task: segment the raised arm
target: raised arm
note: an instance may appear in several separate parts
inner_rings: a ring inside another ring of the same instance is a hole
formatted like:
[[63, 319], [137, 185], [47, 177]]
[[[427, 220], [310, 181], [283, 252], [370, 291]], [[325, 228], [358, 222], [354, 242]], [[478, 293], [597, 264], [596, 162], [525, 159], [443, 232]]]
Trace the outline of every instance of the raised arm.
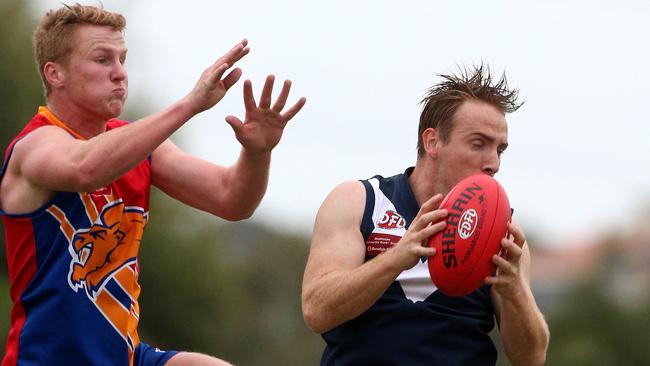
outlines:
[[87, 140], [75, 139], [62, 129], [48, 126], [37, 129], [16, 144], [3, 184], [2, 200], [3, 206], [7, 210], [6, 203], [17, 203], [17, 212], [37, 208], [55, 191], [90, 191], [109, 184], [142, 161], [175, 131], [196, 114], [211, 107], [223, 98], [226, 92], [241, 77], [241, 70], [236, 68], [223, 78], [224, 73], [237, 61], [249, 52], [244, 39], [204, 71], [193, 90], [178, 102], [161, 112], [148, 116], [126, 126], [102, 133]]
[[291, 82], [285, 81], [275, 103], [271, 106], [271, 97], [274, 81], [273, 75], [269, 75], [264, 85], [259, 104], [255, 102], [251, 82], [247, 79], [244, 84], [244, 100], [246, 114], [244, 122], [233, 116], [229, 116], [225, 119], [233, 129], [236, 137], [243, 147], [235, 164], [229, 167], [223, 167], [212, 164], [183, 152], [170, 141], [166, 141], [154, 153], [152, 157], [153, 183], [171, 196], [187, 204], [229, 220], [238, 220], [250, 217], [259, 204], [267, 188], [272, 150], [280, 141], [283, 131], [287, 124], [300, 110], [305, 103], [305, 98], [301, 98], [291, 107], [286, 112], [282, 113], [289, 95]]
[[360, 230], [361, 221], [365, 204], [365, 191], [361, 182], [353, 181], [341, 184], [333, 190], [323, 203], [317, 215], [312, 240], [310, 253], [303, 278], [302, 301], [303, 316], [307, 325], [315, 332], [322, 333], [358, 316], [372, 306], [403, 270], [413, 267], [421, 256], [433, 255], [436, 249], [423, 246], [426, 239], [444, 227], [445, 210], [436, 210], [442, 199], [442, 195], [437, 195], [425, 203], [402, 239], [392, 249], [364, 263], [365, 245]]
[[510, 237], [502, 240], [502, 247], [507, 255], [494, 257], [493, 261], [498, 267], [497, 277], [488, 277], [485, 282], [493, 285], [491, 292], [505, 353], [513, 366], [527, 366], [544, 365], [550, 336], [548, 326], [534, 299], [530, 285], [530, 266], [531, 262], [529, 249], [523, 232], [517, 224], [511, 223], [509, 227]]

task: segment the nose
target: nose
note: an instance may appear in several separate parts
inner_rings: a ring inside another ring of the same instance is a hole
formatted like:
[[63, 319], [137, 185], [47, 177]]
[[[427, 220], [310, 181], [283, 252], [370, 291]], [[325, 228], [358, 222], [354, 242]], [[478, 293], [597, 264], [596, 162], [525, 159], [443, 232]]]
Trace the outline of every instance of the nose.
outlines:
[[483, 173], [493, 176], [498, 172], [500, 165], [500, 157], [499, 153], [495, 152], [494, 152], [484, 161], [482, 169]]
[[113, 69], [111, 72], [111, 77], [112, 81], [118, 81], [116, 82], [122, 81], [127, 79], [128, 75], [125, 66], [120, 62], [116, 62], [114, 65]]

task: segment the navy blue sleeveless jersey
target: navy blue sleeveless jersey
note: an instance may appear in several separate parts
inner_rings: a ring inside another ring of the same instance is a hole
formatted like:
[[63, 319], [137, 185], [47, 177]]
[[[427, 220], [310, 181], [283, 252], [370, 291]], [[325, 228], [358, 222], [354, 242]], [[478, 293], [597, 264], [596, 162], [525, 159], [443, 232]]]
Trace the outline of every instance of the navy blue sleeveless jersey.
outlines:
[[[321, 335], [327, 344], [321, 360], [321, 365], [353, 366], [366, 365], [406, 365], [410, 366], [425, 365], [470, 366], [495, 365], [497, 356], [494, 346], [488, 334], [494, 328], [494, 313], [488, 286], [483, 286], [473, 293], [463, 297], [449, 297], [439, 292], [431, 281], [425, 256], [415, 267], [401, 273], [375, 304], [358, 317], [342, 324]], [[366, 247], [366, 260], [370, 260], [399, 241], [420, 209], [407, 179], [414, 168], [409, 168], [402, 174], [386, 178], [378, 176], [362, 181], [366, 190], [366, 201], [361, 228]]]

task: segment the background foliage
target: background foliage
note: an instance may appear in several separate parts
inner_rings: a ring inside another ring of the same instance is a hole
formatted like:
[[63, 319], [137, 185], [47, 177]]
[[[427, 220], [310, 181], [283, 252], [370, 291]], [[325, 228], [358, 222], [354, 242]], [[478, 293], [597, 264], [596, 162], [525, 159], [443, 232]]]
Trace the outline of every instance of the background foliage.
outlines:
[[[308, 238], [290, 237], [250, 223], [226, 223], [182, 206], [154, 189], [151, 202], [151, 219], [145, 234], [140, 258], [142, 286], [140, 336], [147, 342], [163, 348], [200, 351], [245, 365], [292, 364], [301, 365], [317, 363], [322, 346], [320, 338], [305, 327], [300, 310], [300, 286], [308, 249]], [[37, 22], [26, 1], [19, 0], [3, 0], [0, 4], [0, 87], [2, 128], [0, 132], [2, 150], [44, 102], [41, 82], [33, 59], [31, 35]], [[4, 354], [11, 304], [7, 274], [5, 245], [0, 252], [0, 354]], [[142, 115], [131, 111], [126, 114]]]

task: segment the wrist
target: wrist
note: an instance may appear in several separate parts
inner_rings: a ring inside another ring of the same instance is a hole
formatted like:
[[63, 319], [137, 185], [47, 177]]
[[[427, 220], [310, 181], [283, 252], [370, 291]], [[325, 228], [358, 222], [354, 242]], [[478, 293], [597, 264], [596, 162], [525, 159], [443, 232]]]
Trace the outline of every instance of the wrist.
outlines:
[[532, 301], [534, 302], [534, 298], [531, 290], [529, 286], [525, 282], [521, 281], [515, 288], [505, 294], [501, 294], [503, 301], [512, 304], [513, 307], [519, 308], [526, 305]]
[[382, 268], [381, 273], [385, 273], [390, 275], [391, 277], [396, 278], [404, 270], [401, 265], [399, 260], [396, 256], [396, 251], [391, 249], [383, 253], [378, 255], [375, 259], [379, 264]]
[[251, 148], [242, 147], [241, 152], [241, 156], [249, 160], [254, 161], [265, 162], [270, 161], [272, 150], [253, 149]]
[[205, 110], [201, 108], [191, 96], [191, 93], [181, 99], [173, 105], [178, 109], [183, 112], [183, 114], [187, 116], [187, 119], [189, 119]]

